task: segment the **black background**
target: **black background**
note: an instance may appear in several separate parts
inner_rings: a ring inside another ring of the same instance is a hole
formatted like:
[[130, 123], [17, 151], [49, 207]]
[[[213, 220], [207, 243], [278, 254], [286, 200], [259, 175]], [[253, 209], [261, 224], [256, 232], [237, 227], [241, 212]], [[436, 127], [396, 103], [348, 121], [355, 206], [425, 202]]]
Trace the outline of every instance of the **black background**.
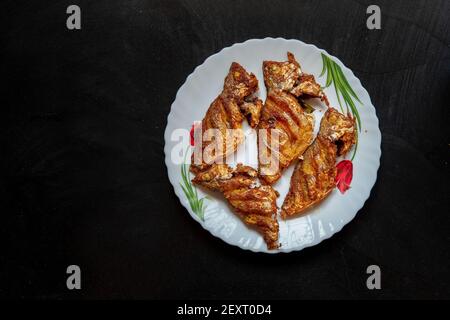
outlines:
[[[16, 1], [2, 1], [1, 62], [0, 166], [1, 230], [4, 247], [1, 253], [0, 296], [34, 298], [290, 298], [450, 298], [450, 264], [449, 171], [450, 7], [450, 1], [317, 1], [106, 1]], [[299, 39], [316, 45], [341, 59], [361, 80], [376, 107], [382, 134], [382, 158], [377, 181], [367, 202], [354, 220], [330, 240], [300, 252], [274, 255], [254, 254], [228, 245], [203, 230], [187, 213], [175, 195], [167, 177], [163, 151], [166, 119], [177, 91], [190, 73], [210, 55], [234, 43], [267, 36]], [[66, 7], [77, 3], [82, 9], [82, 30], [69, 32], [66, 27]], [[376, 264], [382, 268], [382, 291], [369, 291], [366, 287], [366, 266]], [[66, 266], [78, 264], [82, 271], [82, 291], [66, 290]], [[366, 7], [374, 2], [382, 8], [382, 30], [366, 29]]]

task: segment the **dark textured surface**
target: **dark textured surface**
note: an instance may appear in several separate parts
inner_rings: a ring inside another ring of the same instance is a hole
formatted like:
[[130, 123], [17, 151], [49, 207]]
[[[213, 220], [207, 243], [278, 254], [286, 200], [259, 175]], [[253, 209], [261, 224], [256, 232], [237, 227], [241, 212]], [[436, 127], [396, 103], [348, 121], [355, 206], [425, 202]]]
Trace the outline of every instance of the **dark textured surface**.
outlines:
[[[1, 75], [6, 82], [1, 87], [0, 148], [1, 233], [5, 247], [1, 253], [0, 296], [54, 298], [450, 298], [450, 256], [449, 179], [450, 1], [375, 1], [382, 9], [382, 30], [366, 30], [366, 7], [374, 1], [105, 1], [75, 1], [82, 8], [82, 30], [73, 32], [65, 29], [66, 7], [74, 2], [63, 0], [47, 4], [43, 1], [6, 1], [2, 2]], [[163, 134], [171, 103], [188, 74], [208, 56], [233, 43], [267, 36], [299, 39], [322, 48], [341, 59], [361, 80], [376, 107], [382, 134], [382, 159], [377, 182], [368, 201], [354, 220], [330, 240], [298, 253], [272, 256], [251, 253], [232, 247], [213, 237], [191, 219], [174, 194], [164, 165]], [[70, 264], [79, 264], [82, 270], [82, 291], [70, 292], [65, 287], [65, 269]], [[365, 269], [370, 264], [378, 264], [382, 270], [382, 291], [367, 291]]]

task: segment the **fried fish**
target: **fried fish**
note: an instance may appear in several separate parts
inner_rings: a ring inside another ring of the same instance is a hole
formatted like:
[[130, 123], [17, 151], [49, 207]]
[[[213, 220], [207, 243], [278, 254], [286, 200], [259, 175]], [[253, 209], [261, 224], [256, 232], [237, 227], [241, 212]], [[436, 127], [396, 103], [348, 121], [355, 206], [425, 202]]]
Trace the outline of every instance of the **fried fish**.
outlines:
[[329, 104], [320, 86], [315, 81], [314, 76], [302, 72], [299, 64], [292, 53], [287, 52], [288, 61], [281, 62], [271, 61], [263, 61], [263, 68], [264, 80], [267, 90], [267, 97], [262, 111], [258, 129], [258, 146], [259, 175], [264, 184], [273, 184], [280, 178], [283, 171], [287, 167], [303, 153], [313, 141], [314, 117], [305, 111], [298, 98], [304, 98], [317, 97]]
[[247, 225], [254, 227], [262, 234], [269, 250], [278, 248], [279, 226], [276, 217], [277, 209], [276, 200], [278, 193], [270, 186], [258, 186], [257, 175], [257, 171], [251, 167], [238, 164], [235, 170], [225, 164], [214, 164], [205, 170], [198, 173], [192, 181], [194, 184], [199, 185], [211, 190], [221, 192], [225, 197], [234, 210]]
[[274, 90], [288, 92], [296, 97], [313, 98], [319, 98], [325, 101], [326, 97], [319, 84], [315, 80], [314, 76], [302, 72], [300, 65], [296, 60], [294, 55], [291, 52], [287, 52], [288, 61], [281, 62], [275, 61], [264, 61], [263, 66], [264, 80], [267, 90]]
[[302, 159], [298, 162], [295, 168], [291, 179], [289, 191], [284, 201], [280, 214], [283, 219], [300, 213], [321, 201], [328, 196], [335, 186], [336, 168], [336, 160], [337, 156], [342, 156], [346, 154], [356, 142], [356, 128], [355, 119], [349, 115], [344, 115], [333, 108], [329, 108], [324, 115], [322, 119], [318, 135], [312, 144], [305, 152]]
[[[223, 89], [219, 96], [213, 101], [201, 123], [200, 138], [201, 142], [196, 148], [192, 158], [191, 171], [195, 173], [207, 168], [210, 164], [219, 160], [225, 160], [226, 156], [235, 152], [239, 144], [243, 142], [244, 136], [242, 129], [242, 123], [246, 117], [250, 126], [254, 128], [258, 125], [262, 106], [262, 101], [254, 96], [255, 93], [258, 89], [258, 80], [252, 73], [248, 73], [240, 64], [233, 62], [225, 79]], [[212, 135], [205, 140], [204, 134], [208, 135], [208, 131]], [[219, 147], [215, 148], [213, 144]]]

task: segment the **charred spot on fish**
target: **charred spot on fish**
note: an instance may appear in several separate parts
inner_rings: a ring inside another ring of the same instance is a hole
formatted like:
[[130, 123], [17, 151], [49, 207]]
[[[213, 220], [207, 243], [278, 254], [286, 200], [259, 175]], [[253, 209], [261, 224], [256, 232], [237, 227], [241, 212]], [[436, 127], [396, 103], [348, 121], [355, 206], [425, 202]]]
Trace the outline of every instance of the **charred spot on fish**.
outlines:
[[267, 123], [271, 126], [272, 126], [276, 123], [276, 119], [274, 117], [270, 117], [269, 119], [268, 117]]
[[339, 140], [335, 141], [335, 142], [337, 149], [337, 153], [338, 155], [342, 155], [343, 148], [345, 147], [345, 143], [341, 140]]

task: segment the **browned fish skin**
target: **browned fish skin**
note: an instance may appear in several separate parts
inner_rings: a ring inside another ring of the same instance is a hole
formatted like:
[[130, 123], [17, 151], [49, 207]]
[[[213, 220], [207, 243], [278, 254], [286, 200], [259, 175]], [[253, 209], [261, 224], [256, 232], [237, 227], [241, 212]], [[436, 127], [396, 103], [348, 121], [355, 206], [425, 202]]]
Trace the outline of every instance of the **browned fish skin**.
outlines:
[[[258, 145], [259, 175], [262, 182], [266, 184], [273, 184], [280, 178], [283, 170], [302, 154], [311, 143], [313, 138], [314, 120], [313, 116], [305, 112], [296, 97], [307, 95], [321, 97], [321, 87], [315, 83], [314, 77], [302, 73], [299, 64], [292, 53], [288, 52], [288, 61], [283, 62], [269, 61], [263, 61], [264, 82], [267, 88], [267, 97], [262, 112], [258, 128], [268, 130], [264, 131], [258, 130]], [[272, 133], [277, 133], [279, 141], [278, 150], [274, 150], [275, 138], [272, 140]]]
[[298, 82], [299, 79], [302, 73], [299, 63], [295, 59], [294, 55], [288, 51], [287, 55], [288, 57], [288, 61], [281, 62], [275, 61], [263, 61], [263, 68], [264, 80], [267, 90], [277, 90], [281, 91], [290, 92]]
[[[261, 180], [266, 184], [274, 184], [281, 176], [282, 171], [301, 155], [311, 143], [313, 138], [314, 120], [313, 115], [305, 113], [296, 98], [289, 93], [270, 91], [266, 100], [258, 127], [258, 145], [259, 175]], [[278, 136], [278, 150], [276, 150], [276, 139], [271, 137], [276, 133]], [[267, 131], [259, 131], [264, 128]]]
[[303, 159], [298, 162], [291, 178], [290, 188], [282, 206], [281, 217], [285, 219], [290, 216], [301, 213], [306, 209], [323, 200], [335, 187], [336, 165], [336, 157], [347, 153], [356, 141], [356, 131], [355, 119], [350, 116], [346, 116], [339, 112], [333, 108], [329, 108], [324, 115], [322, 119], [319, 132], [317, 137], [311, 146], [304, 152]]
[[251, 102], [244, 102], [240, 107], [241, 111], [247, 118], [247, 120], [249, 124], [252, 128], [254, 128], [258, 125], [260, 118], [261, 112], [263, 105], [261, 99], [257, 99]]
[[276, 201], [278, 194], [271, 186], [256, 186], [257, 180], [257, 171], [250, 167], [239, 164], [235, 170], [225, 164], [214, 164], [206, 170], [198, 173], [194, 179], [192, 180], [194, 184], [202, 186], [211, 190], [223, 192], [223, 194], [235, 211], [246, 224], [257, 228], [262, 234], [269, 250], [278, 248], [279, 227], [276, 218], [276, 214], [277, 210]]
[[264, 61], [263, 66], [264, 80], [267, 90], [275, 90], [288, 92], [297, 97], [312, 98], [319, 98], [323, 100], [328, 104], [326, 97], [319, 84], [315, 80], [314, 76], [309, 74], [303, 73], [299, 64], [292, 53], [288, 51], [288, 61], [281, 62], [273, 61]]
[[[261, 100], [253, 97], [253, 95], [258, 89], [258, 82], [256, 78], [253, 74], [247, 72], [240, 64], [233, 62], [225, 79], [223, 90], [219, 96], [214, 100], [207, 111], [202, 123], [202, 134], [209, 129], [217, 129], [220, 133], [222, 144], [222, 152], [217, 154], [213, 151], [206, 155], [206, 159], [202, 157], [202, 164], [198, 163], [191, 165], [191, 170], [195, 173], [208, 167], [207, 163], [210, 164], [218, 159], [223, 160], [228, 155], [233, 153], [244, 139], [242, 128], [242, 123], [246, 115], [250, 125], [255, 128], [258, 123], [262, 104]], [[206, 147], [215, 141], [202, 141], [202, 145], [198, 147], [202, 155], [205, 156], [204, 151]], [[196, 162], [195, 159], [193, 154], [192, 163]], [[234, 129], [231, 133], [226, 129]]]

